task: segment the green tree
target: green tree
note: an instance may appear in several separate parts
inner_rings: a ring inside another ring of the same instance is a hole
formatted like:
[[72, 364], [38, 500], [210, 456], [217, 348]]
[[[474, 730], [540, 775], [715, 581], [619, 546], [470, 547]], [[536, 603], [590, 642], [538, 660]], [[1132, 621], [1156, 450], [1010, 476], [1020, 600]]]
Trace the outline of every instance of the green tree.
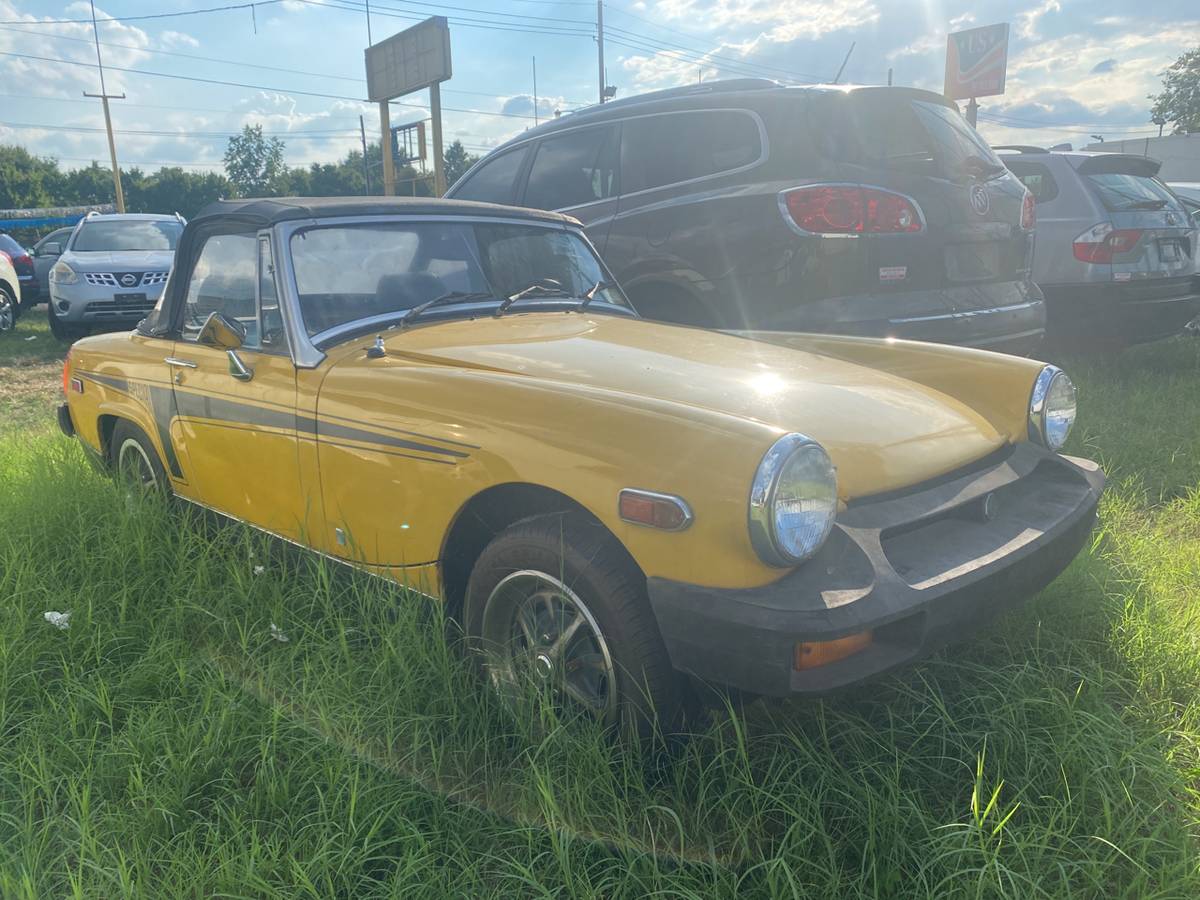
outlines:
[[51, 206], [61, 191], [62, 175], [55, 160], [33, 156], [21, 146], [0, 146], [0, 208], [23, 208]]
[[443, 153], [444, 169], [447, 187], [453, 185], [479, 158], [467, 153], [460, 140], [455, 140]]
[[277, 138], [264, 138], [261, 125], [245, 125], [240, 135], [230, 138], [224, 158], [226, 175], [240, 197], [271, 196], [287, 192], [287, 168], [283, 160], [284, 143]]
[[217, 173], [205, 173], [189, 172], [177, 167], [165, 167], [138, 182], [135, 190], [127, 193], [127, 206], [129, 211], [161, 213], [177, 212], [190, 219], [204, 207], [215, 200], [232, 196], [234, 187], [224, 176]]
[[1177, 132], [1200, 132], [1200, 46], [1182, 54], [1166, 71], [1163, 77], [1163, 91], [1149, 98], [1154, 101], [1151, 112], [1153, 119], [1161, 118], [1172, 124]]

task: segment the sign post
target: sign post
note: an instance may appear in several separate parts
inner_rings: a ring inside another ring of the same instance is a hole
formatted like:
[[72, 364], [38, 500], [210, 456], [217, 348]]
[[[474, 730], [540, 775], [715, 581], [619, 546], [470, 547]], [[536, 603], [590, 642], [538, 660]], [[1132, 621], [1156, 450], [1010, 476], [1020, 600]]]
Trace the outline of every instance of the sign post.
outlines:
[[439, 84], [452, 76], [449, 32], [447, 18], [435, 16], [366, 48], [365, 59], [369, 101], [379, 103], [385, 195], [395, 195], [395, 162], [392, 152], [388, 101], [424, 88], [430, 88], [435, 184], [435, 196], [441, 196], [446, 190], [442, 149], [442, 128]]
[[1009, 24], [1003, 23], [948, 34], [944, 92], [950, 100], [968, 99], [966, 117], [971, 126], [976, 127], [979, 105], [976, 98], [983, 96], [1002, 95], [1005, 89], [1009, 32]]

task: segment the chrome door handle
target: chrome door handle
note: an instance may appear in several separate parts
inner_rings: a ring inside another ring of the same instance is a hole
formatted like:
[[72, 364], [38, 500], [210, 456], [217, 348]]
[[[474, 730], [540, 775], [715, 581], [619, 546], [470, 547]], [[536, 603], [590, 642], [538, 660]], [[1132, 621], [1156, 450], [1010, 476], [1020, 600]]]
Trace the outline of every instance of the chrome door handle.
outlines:
[[164, 363], [170, 366], [188, 368], [194, 369], [198, 368], [197, 363], [191, 361], [173, 357], [164, 358]]

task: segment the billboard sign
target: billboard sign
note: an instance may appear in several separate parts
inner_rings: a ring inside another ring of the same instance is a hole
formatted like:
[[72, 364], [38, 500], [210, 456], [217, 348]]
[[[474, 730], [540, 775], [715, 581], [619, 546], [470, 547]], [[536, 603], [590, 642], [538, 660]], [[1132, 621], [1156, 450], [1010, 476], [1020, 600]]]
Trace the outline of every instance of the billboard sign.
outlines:
[[365, 56], [369, 101], [379, 102], [405, 95], [449, 79], [452, 73], [448, 22], [444, 16], [435, 16], [367, 48]]
[[1009, 32], [1009, 24], [1004, 23], [948, 34], [944, 93], [949, 99], [956, 100], [1003, 94], [1005, 86]]

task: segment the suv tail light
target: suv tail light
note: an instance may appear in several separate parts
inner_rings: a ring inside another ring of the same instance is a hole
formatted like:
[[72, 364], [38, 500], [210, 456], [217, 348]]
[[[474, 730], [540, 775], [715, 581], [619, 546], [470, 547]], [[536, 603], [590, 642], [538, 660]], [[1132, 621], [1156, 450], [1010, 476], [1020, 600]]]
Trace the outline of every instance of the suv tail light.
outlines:
[[1111, 263], [1114, 255], [1127, 253], [1136, 247], [1143, 233], [1141, 229], [1114, 229], [1110, 223], [1099, 223], [1076, 237], [1073, 243], [1073, 252], [1076, 259], [1089, 263], [1105, 264]]
[[14, 265], [19, 264], [26, 266], [33, 267], [33, 262], [32, 257], [27, 253], [16, 257], [13, 261]]
[[1032, 193], [1027, 189], [1023, 197], [1020, 222], [1022, 230], [1032, 230], [1036, 224], [1036, 202]]
[[924, 230], [923, 217], [915, 202], [902, 195], [881, 189], [854, 185], [813, 185], [785, 191], [780, 194], [780, 206], [787, 219], [802, 231], [815, 234], [914, 233]]

